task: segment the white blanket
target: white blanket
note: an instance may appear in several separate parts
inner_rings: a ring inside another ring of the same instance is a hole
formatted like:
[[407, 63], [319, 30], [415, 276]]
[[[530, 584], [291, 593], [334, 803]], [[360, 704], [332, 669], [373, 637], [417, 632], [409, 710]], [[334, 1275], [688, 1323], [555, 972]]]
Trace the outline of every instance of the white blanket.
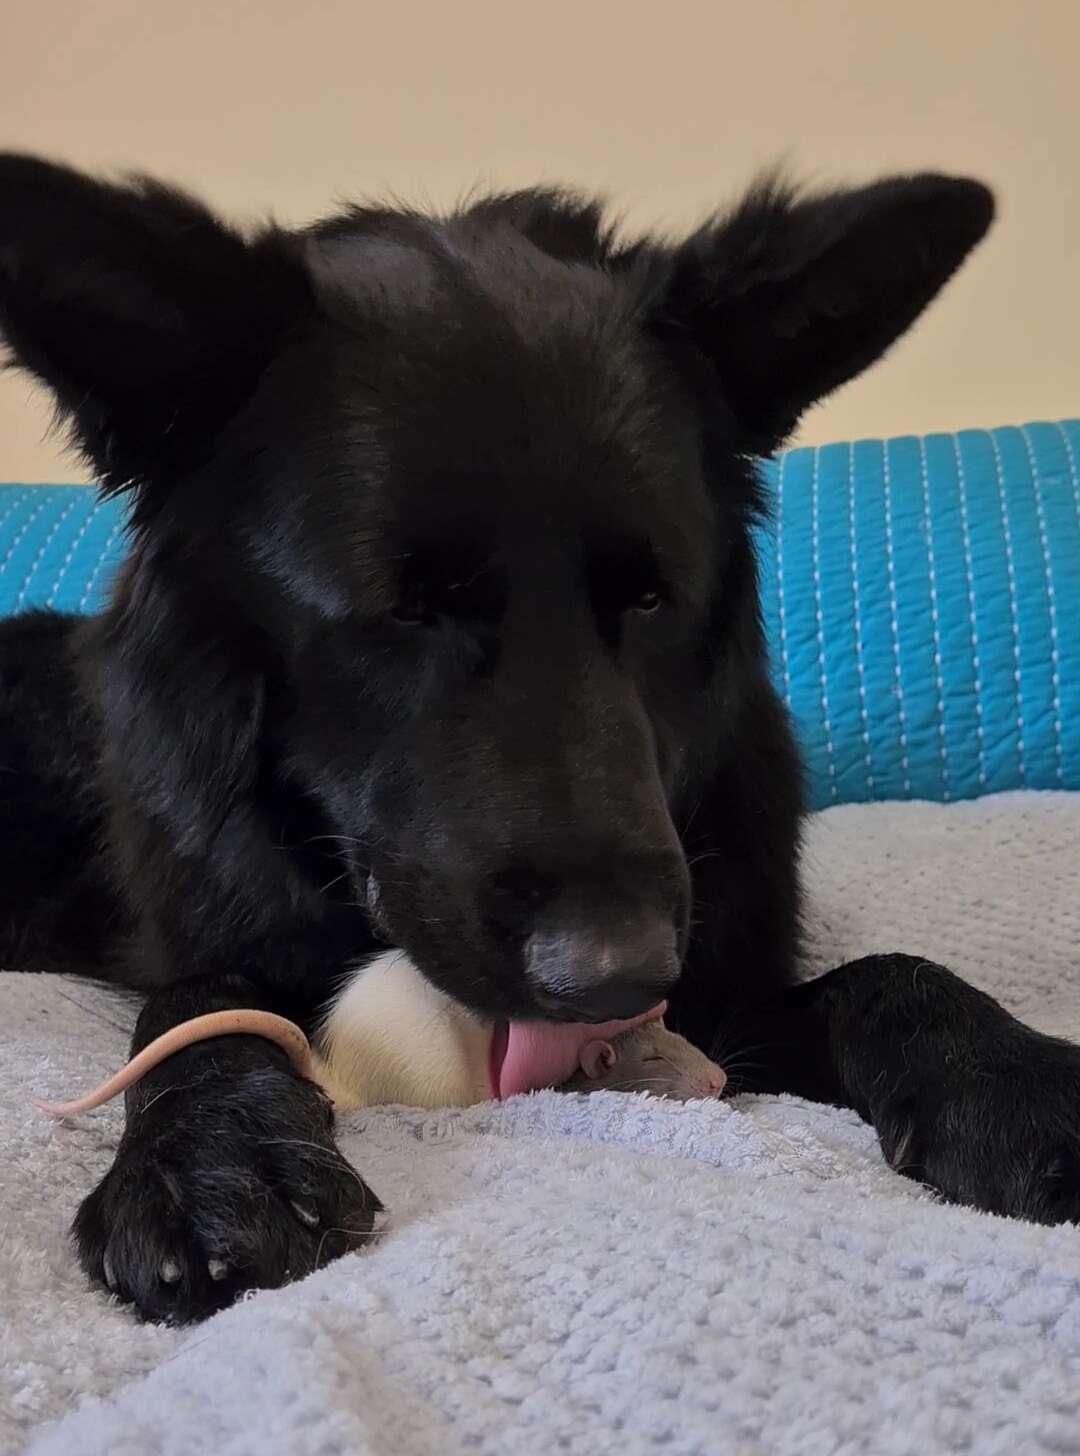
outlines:
[[[389, 1110], [354, 1115], [343, 1129], [343, 1146], [393, 1212], [392, 1228], [379, 1245], [281, 1291], [260, 1294], [191, 1332], [148, 1327], [83, 1283], [65, 1239], [75, 1202], [105, 1170], [122, 1124], [118, 1105], [57, 1127], [29, 1110], [31, 1095], [70, 1096], [119, 1064], [133, 1012], [125, 997], [72, 979], [0, 977], [0, 1103], [5, 1153], [0, 1210], [0, 1450], [69, 1456], [378, 1454], [384, 1456], [718, 1453], [729, 1456], [1080, 1452], [1080, 1229], [1042, 1229], [944, 1206], [885, 1167], [872, 1134], [853, 1114], [778, 1097], [681, 1106], [640, 1096], [540, 1094], [453, 1114]], [[1013, 795], [950, 808], [920, 805], [833, 809], [813, 822], [807, 841], [812, 970], [873, 950], [905, 949], [942, 960], [1050, 1029], [1080, 1020], [1080, 795]]]

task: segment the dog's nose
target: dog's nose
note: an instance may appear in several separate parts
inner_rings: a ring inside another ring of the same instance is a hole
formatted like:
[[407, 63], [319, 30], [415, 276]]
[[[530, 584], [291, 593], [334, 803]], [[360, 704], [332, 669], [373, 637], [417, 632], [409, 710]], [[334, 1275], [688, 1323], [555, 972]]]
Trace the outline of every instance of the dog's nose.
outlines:
[[491, 880], [482, 899], [482, 908], [489, 922], [504, 933], [523, 935], [535, 922], [536, 918], [561, 890], [556, 876], [542, 873], [526, 864], [505, 869]]
[[553, 1019], [567, 1021], [597, 1021], [630, 1018], [657, 1005], [669, 993], [680, 973], [676, 930], [671, 920], [655, 915], [631, 918], [612, 928], [561, 928], [557, 926], [536, 930], [525, 945], [525, 977], [539, 1011]]

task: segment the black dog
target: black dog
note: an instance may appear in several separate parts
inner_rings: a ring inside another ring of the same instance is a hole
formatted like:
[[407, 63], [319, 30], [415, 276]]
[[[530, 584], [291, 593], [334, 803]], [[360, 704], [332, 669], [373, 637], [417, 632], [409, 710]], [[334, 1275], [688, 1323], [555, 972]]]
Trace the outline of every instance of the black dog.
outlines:
[[[616, 239], [593, 203], [548, 190], [485, 198], [444, 219], [372, 207], [353, 208], [308, 231], [240, 237], [191, 199], [148, 181], [109, 186], [31, 158], [0, 159], [0, 322], [15, 361], [48, 383], [104, 488], [132, 495], [134, 546], [107, 612], [90, 622], [33, 613], [1, 629], [0, 964], [84, 970], [149, 992], [135, 1046], [189, 1015], [237, 1005], [275, 1009], [310, 1027], [357, 962], [385, 943], [404, 947], [432, 981], [487, 1016], [591, 1020], [631, 1014], [669, 996], [674, 1025], [707, 1049], [720, 1037], [765, 1045], [754, 1084], [850, 1104], [875, 1123], [889, 1158], [955, 1200], [1048, 1221], [1080, 1215], [1080, 1051], [1030, 1032], [947, 972], [906, 957], [875, 958], [795, 989], [799, 785], [789, 727], [766, 676], [748, 526], [762, 507], [753, 459], [776, 449], [807, 406], [876, 359], [919, 314], [990, 225], [993, 199], [978, 183], [926, 175], [808, 199], [769, 181], [680, 246]], [[268, 1043], [239, 1037], [188, 1049], [129, 1094], [127, 1128], [113, 1168], [79, 1211], [75, 1232], [85, 1268], [151, 1317], [197, 1318], [253, 1286], [277, 1284], [365, 1241], [378, 1202], [335, 1150], [328, 1104]]]

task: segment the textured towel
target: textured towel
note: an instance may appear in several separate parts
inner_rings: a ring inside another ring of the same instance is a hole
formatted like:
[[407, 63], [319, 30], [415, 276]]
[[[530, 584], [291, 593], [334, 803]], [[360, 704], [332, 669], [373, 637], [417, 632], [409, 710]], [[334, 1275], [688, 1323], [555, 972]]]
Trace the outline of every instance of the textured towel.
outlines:
[[[64, 1237], [75, 1201], [105, 1169], [122, 1123], [118, 1106], [58, 1127], [31, 1112], [28, 1099], [90, 1085], [120, 1059], [133, 1011], [125, 997], [70, 980], [7, 976], [0, 980], [0, 1093], [6, 1152], [0, 1249], [2, 1449], [52, 1456], [115, 1456], [374, 1453], [396, 1456], [694, 1453], [787, 1456], [1080, 1452], [1080, 1229], [1041, 1229], [945, 1206], [886, 1168], [872, 1133], [850, 1113], [779, 1097], [681, 1105], [638, 1096], [543, 1093], [447, 1114], [384, 1110], [354, 1114], [343, 1129], [343, 1144], [394, 1215], [383, 1243], [281, 1291], [260, 1294], [191, 1332], [148, 1327], [82, 1284]], [[1080, 1010], [1080, 795], [1024, 794], [945, 807], [920, 804], [840, 807], [812, 821], [807, 844], [812, 968], [898, 947], [945, 961], [1022, 1012], [1062, 1029]]]

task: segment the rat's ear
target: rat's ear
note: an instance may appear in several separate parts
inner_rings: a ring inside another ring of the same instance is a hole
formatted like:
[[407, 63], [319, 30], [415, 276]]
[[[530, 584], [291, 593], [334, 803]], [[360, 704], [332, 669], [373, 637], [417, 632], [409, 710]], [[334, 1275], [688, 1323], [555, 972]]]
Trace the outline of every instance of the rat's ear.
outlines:
[[212, 434], [250, 393], [283, 334], [307, 308], [311, 284], [286, 235], [270, 230], [249, 241], [224, 225], [200, 203], [155, 181], [139, 178], [117, 186], [32, 157], [0, 153], [0, 331], [14, 362], [42, 380], [52, 391], [77, 440], [105, 484], [118, 487], [191, 461], [191, 453], [212, 448]]
[[613, 1045], [609, 1041], [595, 1040], [584, 1044], [580, 1053], [580, 1066], [585, 1075], [592, 1079], [596, 1079], [608, 1072], [616, 1064], [617, 1054]]
[[933, 174], [889, 178], [867, 187], [804, 197], [774, 175], [760, 181], [730, 214], [706, 225], [674, 251], [654, 316], [656, 330], [689, 340], [714, 367], [741, 429], [745, 448], [767, 454], [783, 442], [807, 407], [874, 362], [925, 308], [989, 228], [994, 212], [993, 194], [978, 181]]

